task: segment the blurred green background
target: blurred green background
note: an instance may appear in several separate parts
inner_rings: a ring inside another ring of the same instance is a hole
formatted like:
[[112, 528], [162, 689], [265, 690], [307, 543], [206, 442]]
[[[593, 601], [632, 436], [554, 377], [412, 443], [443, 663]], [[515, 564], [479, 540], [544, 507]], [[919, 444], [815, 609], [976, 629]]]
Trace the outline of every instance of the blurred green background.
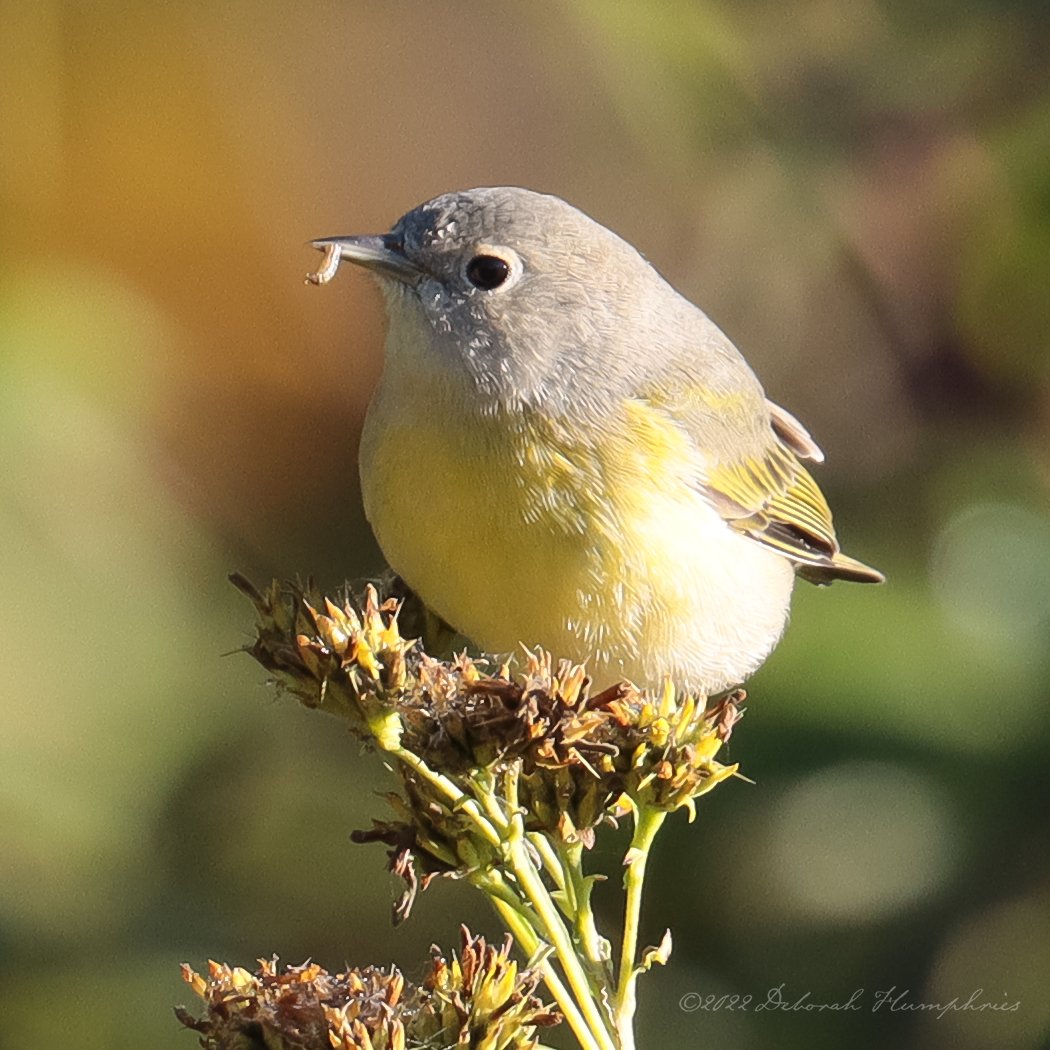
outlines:
[[[224, 655], [249, 639], [252, 611], [224, 579], [235, 568], [258, 580], [309, 573], [330, 587], [380, 567], [358, 501], [355, 454], [362, 413], [379, 368], [383, 310], [371, 282], [349, 270], [323, 291], [302, 285], [315, 235], [383, 231], [402, 211], [446, 189], [507, 182], [558, 193], [624, 235], [733, 336], [774, 398], [804, 419], [829, 456], [820, 472], [847, 549], [889, 573], [887, 587], [800, 588], [783, 645], [750, 686], [750, 709], [730, 748], [756, 786], [734, 781], [703, 802], [697, 825], [676, 818], [658, 845], [643, 937], [674, 928], [672, 965], [642, 982], [642, 1046], [1038, 1048], [1050, 1032], [1050, 839], [1047, 834], [1050, 658], [1050, 15], [1044, 2], [996, 0], [545, 2], [95, 3], [0, 1], [0, 536], [4, 646], [0, 751], [0, 1047], [192, 1047], [170, 1007], [190, 999], [176, 964], [311, 956], [328, 967], [395, 961], [416, 973], [431, 942], [453, 946], [458, 920], [497, 929], [465, 887], [438, 883], [401, 930], [388, 926], [394, 886], [379, 847], [352, 847], [347, 833], [383, 813], [381, 769], [336, 724], [274, 699], [248, 657]], [[859, 1012], [687, 1011], [686, 993], [765, 996], [782, 984], [785, 998], [838, 1003], [863, 988]], [[873, 1011], [875, 993], [893, 988], [915, 1004], [968, 999], [1021, 1005], [1010, 1012]], [[611, 846], [595, 858], [617, 877]]]

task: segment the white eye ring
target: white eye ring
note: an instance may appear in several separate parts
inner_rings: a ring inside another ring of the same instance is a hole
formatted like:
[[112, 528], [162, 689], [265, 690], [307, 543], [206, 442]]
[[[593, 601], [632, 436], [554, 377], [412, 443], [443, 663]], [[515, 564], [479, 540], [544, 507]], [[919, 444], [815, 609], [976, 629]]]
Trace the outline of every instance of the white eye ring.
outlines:
[[524, 267], [520, 256], [510, 248], [485, 244], [476, 245], [470, 256], [463, 264], [462, 273], [466, 282], [474, 288], [482, 292], [489, 293], [506, 290], [514, 285], [522, 275]]

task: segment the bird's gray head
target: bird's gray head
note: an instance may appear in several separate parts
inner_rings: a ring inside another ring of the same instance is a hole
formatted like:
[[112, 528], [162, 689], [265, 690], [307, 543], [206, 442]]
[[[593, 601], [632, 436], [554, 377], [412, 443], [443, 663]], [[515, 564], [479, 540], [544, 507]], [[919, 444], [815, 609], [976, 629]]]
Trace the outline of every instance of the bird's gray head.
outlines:
[[629, 243], [558, 198], [514, 187], [488, 187], [444, 194], [410, 211], [381, 237], [335, 237], [314, 242], [317, 247], [337, 246], [342, 259], [367, 266], [378, 276], [387, 298], [392, 334], [388, 347], [423, 344], [423, 352], [470, 379], [483, 404], [515, 407], [542, 402], [547, 411], [596, 409], [659, 366], [653, 355], [674, 351], [683, 331], [708, 322], [702, 313], [677, 294]]

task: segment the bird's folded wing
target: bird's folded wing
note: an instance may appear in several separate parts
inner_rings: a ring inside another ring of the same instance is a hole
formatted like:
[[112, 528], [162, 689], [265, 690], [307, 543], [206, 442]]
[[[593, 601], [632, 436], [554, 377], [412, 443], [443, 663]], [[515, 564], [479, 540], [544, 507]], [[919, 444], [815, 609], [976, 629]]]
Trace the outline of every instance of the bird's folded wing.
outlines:
[[667, 415], [696, 441], [699, 460], [705, 465], [694, 482], [730, 527], [792, 560], [799, 574], [811, 582], [828, 583], [837, 578], [876, 583], [884, 579], [879, 572], [841, 553], [836, 539], [830, 509], [819, 487], [798, 457], [821, 461], [824, 455], [796, 417], [771, 402], [743, 396], [735, 403], [717, 401], [704, 387], [691, 385], [671, 392], [666, 387], [645, 399], [651, 410]]
[[880, 582], [883, 576], [875, 570], [841, 553], [835, 536], [830, 509], [819, 487], [791, 449], [784, 444], [774, 422], [774, 433], [765, 454], [714, 464], [702, 482], [703, 489], [730, 527], [779, 552], [795, 563], [799, 576], [816, 583], [829, 583], [834, 579], [847, 579], [862, 582]]

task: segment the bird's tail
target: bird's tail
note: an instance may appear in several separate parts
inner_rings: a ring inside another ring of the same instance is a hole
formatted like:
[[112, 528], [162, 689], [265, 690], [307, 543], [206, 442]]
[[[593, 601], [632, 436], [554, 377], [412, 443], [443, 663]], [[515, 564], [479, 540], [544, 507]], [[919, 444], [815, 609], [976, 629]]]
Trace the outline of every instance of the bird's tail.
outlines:
[[797, 574], [812, 583], [821, 584], [828, 584], [838, 579], [863, 583], [881, 583], [885, 581], [885, 576], [877, 570], [840, 552], [836, 552], [833, 556], [822, 562], [812, 563], [796, 563]]

